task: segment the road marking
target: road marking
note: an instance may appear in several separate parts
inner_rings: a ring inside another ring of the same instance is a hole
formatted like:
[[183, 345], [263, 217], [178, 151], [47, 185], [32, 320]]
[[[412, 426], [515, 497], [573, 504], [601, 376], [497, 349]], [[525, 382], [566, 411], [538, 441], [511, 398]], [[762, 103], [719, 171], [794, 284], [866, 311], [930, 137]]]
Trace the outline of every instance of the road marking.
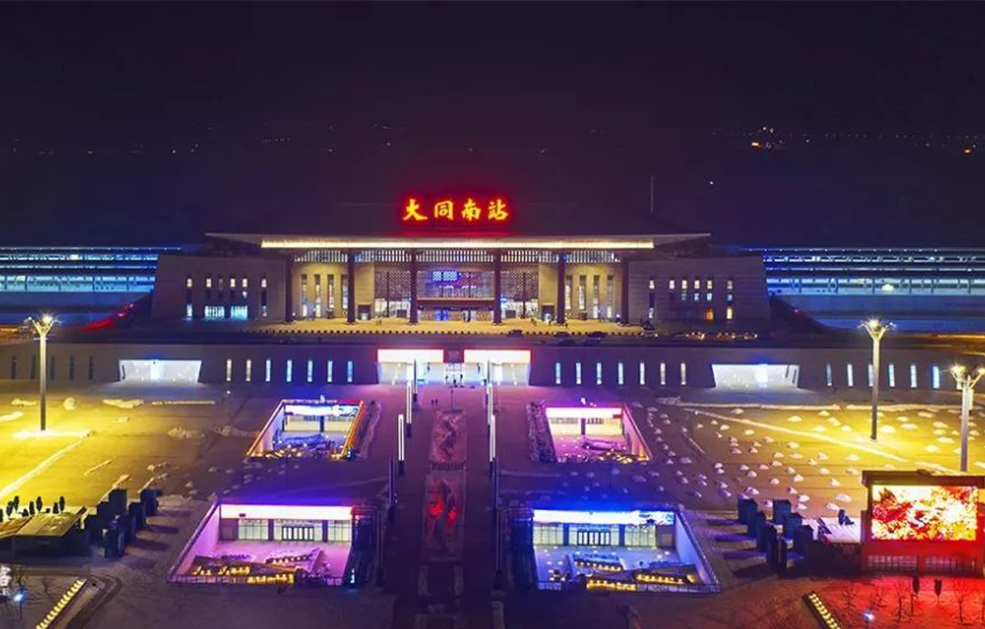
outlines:
[[85, 471], [83, 474], [84, 477], [86, 477], [103, 467], [111, 463], [113, 459], [107, 459], [102, 462]]
[[43, 472], [58, 460], [64, 456], [73, 449], [82, 443], [82, 439], [65, 447], [51, 455], [36, 466], [34, 468], [0, 490], [0, 501], [14, 492], [18, 490], [25, 484], [36, 476]]

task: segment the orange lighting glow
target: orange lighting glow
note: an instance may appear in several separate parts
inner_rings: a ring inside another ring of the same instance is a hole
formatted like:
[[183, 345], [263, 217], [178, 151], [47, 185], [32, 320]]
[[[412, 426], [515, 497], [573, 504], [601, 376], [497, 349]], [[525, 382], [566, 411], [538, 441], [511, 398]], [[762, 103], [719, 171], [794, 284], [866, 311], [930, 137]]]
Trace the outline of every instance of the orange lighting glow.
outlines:
[[405, 212], [402, 220], [405, 222], [413, 222], [426, 221], [427, 217], [420, 213], [420, 206], [417, 200], [413, 198], [409, 198], [405, 208]]
[[496, 197], [486, 202], [486, 210], [485, 215], [480, 203], [473, 197], [469, 195], [464, 201], [448, 198], [437, 199], [433, 203], [431, 212], [427, 213], [423, 210], [421, 201], [414, 197], [409, 198], [404, 206], [401, 221], [405, 223], [414, 223], [427, 222], [433, 218], [435, 222], [448, 223], [460, 223], [477, 224], [483, 222], [497, 224], [506, 222], [511, 217], [511, 211], [506, 200], [501, 197]]

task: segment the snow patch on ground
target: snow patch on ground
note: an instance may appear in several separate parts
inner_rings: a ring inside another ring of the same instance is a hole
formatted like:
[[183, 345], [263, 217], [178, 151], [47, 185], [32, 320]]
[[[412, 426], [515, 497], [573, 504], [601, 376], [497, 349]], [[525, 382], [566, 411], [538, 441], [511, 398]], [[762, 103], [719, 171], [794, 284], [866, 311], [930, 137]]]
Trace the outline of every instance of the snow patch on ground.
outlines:
[[4, 422], [13, 421], [19, 419], [25, 415], [22, 411], [15, 411], [4, 415], [0, 415], [0, 423]]
[[230, 425], [225, 425], [214, 429], [215, 433], [225, 437], [235, 436], [236, 437], [250, 437], [254, 435], [253, 432], [236, 428]]
[[169, 437], [180, 439], [199, 439], [204, 437], [204, 432], [197, 430], [192, 430], [179, 427], [174, 427], [167, 432]]
[[123, 409], [132, 409], [144, 404], [144, 401], [140, 399], [131, 399], [127, 400], [121, 399], [112, 398], [108, 399], [103, 399], [102, 402], [107, 405]]

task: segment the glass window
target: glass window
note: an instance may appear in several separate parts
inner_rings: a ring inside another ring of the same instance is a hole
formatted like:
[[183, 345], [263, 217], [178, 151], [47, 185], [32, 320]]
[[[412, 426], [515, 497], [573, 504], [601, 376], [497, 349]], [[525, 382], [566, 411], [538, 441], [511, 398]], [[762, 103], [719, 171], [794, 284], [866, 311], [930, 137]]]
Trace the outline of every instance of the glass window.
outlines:
[[351, 541], [352, 526], [351, 521], [343, 520], [339, 520], [335, 521], [327, 521], [328, 537], [327, 541], [332, 542], [347, 542]]
[[620, 386], [624, 385], [624, 363], [620, 361], [617, 365], [617, 384]]
[[353, 361], [348, 359], [346, 366], [346, 383], [353, 383]]
[[313, 383], [313, 360], [309, 359], [306, 366], [306, 383]]
[[671, 277], [668, 281], [668, 290], [673, 291], [675, 290], [675, 279]]
[[276, 519], [273, 521], [274, 527], [274, 540], [279, 541], [322, 541], [322, 522], [319, 520], [298, 520]]
[[533, 540], [534, 545], [556, 546], [560, 546], [564, 544], [564, 524], [544, 524], [534, 523]]
[[666, 362], [660, 362], [659, 369], [659, 374], [660, 386], [666, 386]]
[[555, 362], [554, 367], [554, 373], [555, 385], [562, 385], [562, 368], [560, 362]]
[[271, 359], [266, 359], [264, 369], [264, 382], [269, 383], [271, 382], [272, 374], [272, 363]]
[[308, 288], [308, 278], [307, 274], [302, 274], [300, 277], [300, 300], [301, 314], [302, 318], [307, 318], [309, 315]]
[[846, 367], [847, 387], [854, 387], [854, 371], [852, 363], [847, 363]]
[[245, 362], [244, 379], [245, 382], [252, 382], [252, 360], [247, 358]]
[[918, 388], [918, 372], [916, 363], [911, 363], [909, 371], [910, 381], [910, 388]]
[[890, 388], [895, 388], [896, 384], [895, 373], [895, 367], [894, 363], [888, 363], [888, 383]]
[[333, 373], [334, 361], [329, 358], [326, 365], [326, 382], [331, 383], [333, 382]]
[[264, 541], [269, 539], [268, 523], [266, 519], [250, 519], [244, 518], [238, 520], [238, 540], [260, 540]]
[[610, 274], [606, 279], [606, 319], [613, 320], [614, 295], [614, 277]]
[[208, 320], [217, 320], [225, 318], [225, 308], [221, 305], [206, 305], [204, 309], [204, 318]]
[[646, 386], [646, 378], [645, 363], [642, 361], [640, 361], [639, 366], [639, 382], [640, 386]]
[[680, 362], [680, 382], [681, 386], [687, 386], [687, 366], [685, 362]]
[[600, 276], [596, 275], [593, 276], [592, 291], [592, 318], [597, 319], [599, 318], [600, 310]]
[[285, 380], [287, 383], [291, 383], [293, 379], [293, 359], [286, 359], [286, 365]]
[[940, 378], [941, 374], [939, 366], [935, 364], [933, 365], [931, 370], [932, 382], [932, 389], [940, 389], [941, 385], [941, 380]]
[[225, 382], [232, 382], [232, 359], [227, 358], [225, 368]]
[[637, 547], [656, 548], [656, 527], [652, 525], [626, 525], [624, 531], [624, 536], [625, 546], [630, 547]]
[[832, 367], [831, 363], [825, 363], [825, 378], [826, 386], [830, 387], [833, 386], [833, 380]]
[[575, 375], [576, 385], [582, 385], [582, 362], [575, 362], [575, 371], [576, 371]]
[[867, 366], [867, 381], [870, 388], [874, 386], [874, 375], [873, 366], [871, 362]]
[[597, 361], [595, 370], [596, 372], [596, 385], [602, 385], [602, 363]]
[[578, 299], [578, 308], [580, 312], [586, 310], [587, 290], [587, 279], [585, 275], [579, 276]]

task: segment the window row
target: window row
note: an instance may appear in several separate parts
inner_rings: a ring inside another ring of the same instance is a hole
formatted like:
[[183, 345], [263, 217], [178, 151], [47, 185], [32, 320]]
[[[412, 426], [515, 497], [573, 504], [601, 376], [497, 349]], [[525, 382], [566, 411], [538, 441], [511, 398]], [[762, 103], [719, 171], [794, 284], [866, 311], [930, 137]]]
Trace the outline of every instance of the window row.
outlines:
[[[336, 382], [335, 361], [330, 359], [323, 362], [310, 359], [306, 361], [296, 361], [292, 359], [286, 359], [283, 363], [283, 370], [282, 374], [284, 383], [292, 383], [296, 382], [310, 384], [317, 382], [331, 383]], [[231, 358], [227, 358], [225, 364], [225, 381], [229, 383], [239, 381], [250, 383], [255, 382], [272, 383], [274, 374], [274, 360], [267, 358], [257, 367], [262, 368], [262, 380], [254, 378], [254, 359], [245, 359], [242, 363], [242, 371], [238, 370], [236, 362]], [[354, 361], [348, 359], [345, 364], [344, 382], [352, 384], [354, 376]], [[296, 373], [295, 368], [296, 362], [304, 373]], [[320, 371], [323, 364], [325, 371]]]
[[[890, 388], [903, 387], [914, 389], [919, 388], [921, 383], [920, 372], [917, 363], [909, 363], [908, 368], [904, 367], [906, 375], [898, 374], [897, 365], [893, 362], [889, 362], [886, 367], [886, 381]], [[930, 388], [935, 389], [940, 389], [942, 385], [941, 373], [950, 373], [935, 364], [930, 366], [929, 374]], [[846, 387], [856, 387], [856, 366], [850, 362], [845, 364], [844, 370]], [[835, 387], [835, 372], [832, 363], [825, 363], [825, 383], [827, 387]], [[866, 367], [866, 386], [872, 387], [874, 383], [874, 371], [871, 361]]]
[[[70, 381], [74, 381], [83, 377], [79, 373], [79, 363], [75, 356], [69, 356], [65, 365], [65, 377]], [[9, 379], [14, 380], [19, 379], [23, 372], [17, 354], [10, 357], [9, 368]], [[61, 373], [58, 367], [59, 360], [53, 355], [48, 357], [48, 367], [47, 380], [56, 380]], [[92, 381], [95, 376], [95, 363], [94, 356], [89, 355], [85, 364], [85, 379]], [[27, 372], [27, 378], [32, 380], [37, 379], [37, 355], [31, 355]]]
[[[582, 385], [586, 380], [583, 376], [583, 362], [574, 362], [574, 382], [566, 381], [562, 362], [558, 361], [554, 363], [554, 385]], [[662, 386], [667, 386], [668, 380], [668, 364], [662, 361], [657, 364], [657, 378], [655, 382]], [[638, 386], [648, 386], [648, 381], [647, 365], [645, 361], [639, 361], [637, 367]], [[604, 382], [604, 367], [602, 362], [594, 362], [593, 382], [600, 387]], [[682, 361], [676, 366], [678, 378], [676, 384], [687, 387], [687, 363]], [[626, 372], [625, 363], [621, 361], [616, 364], [616, 384], [623, 387], [626, 383]]]
[[[576, 276], [566, 275], [564, 280], [565, 308], [571, 316], [575, 316], [576, 312], [585, 313], [585, 318], [613, 320], [614, 316], [615, 300], [615, 284], [614, 275], [595, 275], [591, 276], [581, 275]], [[573, 309], [573, 303], [577, 305], [577, 309]]]

